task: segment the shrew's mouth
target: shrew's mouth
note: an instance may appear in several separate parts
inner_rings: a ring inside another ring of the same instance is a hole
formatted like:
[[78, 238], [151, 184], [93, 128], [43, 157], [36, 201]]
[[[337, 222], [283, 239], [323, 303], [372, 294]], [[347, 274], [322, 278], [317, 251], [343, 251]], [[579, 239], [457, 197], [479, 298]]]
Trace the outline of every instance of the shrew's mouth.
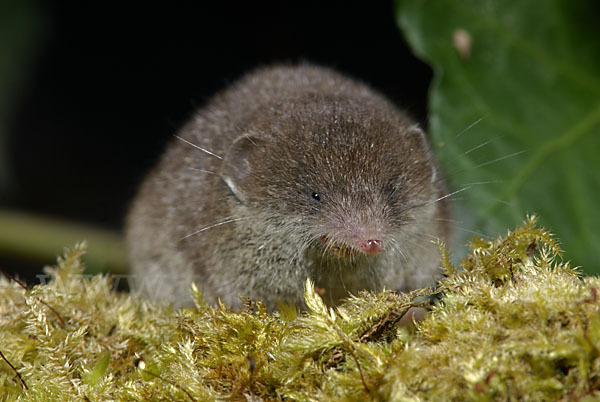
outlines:
[[355, 248], [346, 244], [346, 243], [339, 241], [332, 240], [326, 235], [322, 235], [319, 239], [322, 244], [327, 251], [334, 256], [341, 259], [348, 259], [357, 257], [363, 253]]

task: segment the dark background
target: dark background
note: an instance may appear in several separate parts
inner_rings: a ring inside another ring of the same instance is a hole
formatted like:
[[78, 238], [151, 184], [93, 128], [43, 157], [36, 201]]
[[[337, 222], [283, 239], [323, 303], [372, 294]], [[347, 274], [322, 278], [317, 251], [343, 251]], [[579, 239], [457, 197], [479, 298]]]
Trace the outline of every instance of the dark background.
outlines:
[[[262, 2], [191, 2], [130, 3], [45, 1], [36, 4], [38, 30], [34, 51], [9, 116], [5, 144], [12, 187], [1, 196], [2, 206], [120, 230], [127, 206], [145, 172], [157, 159], [165, 145], [189, 115], [212, 95], [245, 72], [259, 65], [280, 62], [309, 61], [333, 67], [365, 81], [389, 96], [425, 125], [427, 91], [431, 76], [431, 70], [410, 53], [396, 25], [392, 1]], [[41, 265], [7, 260], [0, 255], [0, 266], [11, 270], [38, 269]]]

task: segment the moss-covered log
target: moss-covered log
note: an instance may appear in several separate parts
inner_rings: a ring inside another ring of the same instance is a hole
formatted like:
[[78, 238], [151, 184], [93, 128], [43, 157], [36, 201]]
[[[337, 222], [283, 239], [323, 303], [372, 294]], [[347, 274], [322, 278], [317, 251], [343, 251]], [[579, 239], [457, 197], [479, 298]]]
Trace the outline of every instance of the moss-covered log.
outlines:
[[[0, 282], [0, 352], [0, 398], [7, 400], [119, 400], [309, 400], [543, 400], [576, 399], [595, 395], [600, 383], [600, 339], [599, 278], [581, 278], [577, 270], [560, 261], [560, 251], [554, 238], [531, 217], [519, 228], [494, 241], [474, 238], [469, 255], [458, 270], [445, 260], [446, 275], [437, 289], [425, 289], [402, 295], [391, 292], [358, 294], [336, 309], [328, 309], [307, 281], [305, 313], [286, 306], [272, 315], [258, 302], [246, 301], [247, 309], [235, 313], [222, 306], [215, 308], [202, 303], [200, 294], [196, 291], [197, 308], [178, 310], [114, 292], [109, 276], [84, 277], [82, 264], [83, 244], [66, 251], [56, 267], [49, 270], [53, 280], [27, 290], [7, 278]], [[435, 292], [441, 295], [424, 319], [413, 326], [400, 326], [400, 317], [411, 307], [425, 304], [419, 300]]]

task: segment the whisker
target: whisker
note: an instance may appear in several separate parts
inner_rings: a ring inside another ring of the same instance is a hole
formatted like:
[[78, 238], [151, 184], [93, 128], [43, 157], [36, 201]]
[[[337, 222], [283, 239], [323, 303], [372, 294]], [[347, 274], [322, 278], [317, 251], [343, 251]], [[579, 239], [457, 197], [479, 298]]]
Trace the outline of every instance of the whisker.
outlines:
[[471, 188], [471, 185], [467, 185], [469, 186], [466, 186], [461, 189], [455, 191], [433, 200], [423, 204], [421, 205], [426, 205], [435, 203], [447, 198]]
[[341, 260], [338, 264], [338, 273], [340, 280], [343, 289], [347, 291], [348, 289], [345, 283], [344, 278], [344, 273], [341, 266]]
[[462, 185], [467, 186], [471, 186], [489, 184], [496, 184], [505, 182], [502, 180], [491, 180], [489, 181], [485, 181], [466, 183]]
[[455, 139], [461, 136], [466, 132], [468, 131], [473, 127], [478, 124], [488, 116], [486, 115], [484, 115], [469, 125], [461, 131], [455, 135]]
[[497, 158], [493, 160], [482, 163], [471, 168], [471, 169], [475, 169], [481, 167], [507, 159], [524, 153], [528, 151], [527, 150], [523, 150], [514, 153]]
[[463, 156], [475, 151], [489, 144], [495, 140], [495, 138], [494, 138], [478, 145], [470, 149], [463, 153]]
[[[401, 222], [401, 225], [405, 226], [412, 225], [420, 225], [423, 223], [449, 222], [454, 224], [456, 224], [452, 227], [463, 232], [474, 234], [486, 238], [491, 238], [491, 236], [480, 232], [468, 229], [462, 226], [456, 225], [464, 223], [460, 220], [441, 218], [432, 218], [434, 219], [416, 220], [409, 220], [411, 221], [406, 220]], [[424, 234], [420, 232], [416, 232], [416, 233]]]
[[186, 140], [181, 137], [177, 135], [174, 135], [174, 137], [189, 145], [206, 153], [217, 158], [222, 160], [223, 158], [220, 156], [212, 152], [193, 143], [187, 140]]
[[490, 237], [492, 236], [473, 230], [467, 229], [463, 227], [457, 226], [454, 228], [463, 232], [477, 235], [480, 237], [488, 239], [492, 238]]
[[246, 136], [246, 139], [251, 142], [254, 146], [258, 147], [257, 143], [249, 136]]
[[241, 217], [239, 218], [227, 219], [223, 221], [217, 222], [204, 227], [181, 238], [179, 241], [185, 240], [186, 239], [197, 234], [205, 231], [209, 229], [229, 223], [240, 221], [246, 219], [250, 219], [250, 217]]
[[392, 250], [396, 250], [400, 255], [406, 264], [408, 261], [408, 260], [398, 241], [394, 238], [391, 238], [390, 241], [391, 247], [392, 245]]
[[197, 168], [189, 167], [187, 168], [190, 170], [191, 170], [199, 172], [213, 174], [218, 174], [215, 172], [206, 170]]

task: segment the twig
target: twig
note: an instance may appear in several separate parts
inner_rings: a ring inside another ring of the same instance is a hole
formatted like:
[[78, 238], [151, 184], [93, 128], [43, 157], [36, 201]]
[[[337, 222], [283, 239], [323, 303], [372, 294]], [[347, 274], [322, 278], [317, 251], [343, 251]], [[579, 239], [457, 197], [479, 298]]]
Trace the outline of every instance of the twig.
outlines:
[[362, 369], [354, 352], [352, 347], [348, 347], [348, 351], [354, 360], [359, 372], [362, 383], [364, 388], [367, 393], [370, 393], [370, 390], [367, 385], [364, 377]]
[[191, 394], [191, 393], [181, 386], [174, 382], [161, 377], [161, 376], [148, 370], [142, 369], [141, 369], [143, 372], [161, 380], [177, 388], [183, 392], [189, 397], [191, 401], [196, 402], [196, 400]]
[[18, 377], [23, 387], [28, 391], [29, 389], [27, 385], [18, 371], [10, 362], [4, 355], [0, 349], [0, 355], [2, 358], [11, 368], [16, 374]]
[[58, 311], [54, 309], [54, 308], [44, 301], [41, 298], [37, 297], [38, 301], [43, 304], [51, 310], [57, 317], [61, 323], [64, 328], [66, 325], [66, 324], [64, 320], [58, 312]]
[[11, 280], [15, 282], [19, 285], [25, 290], [27, 291], [28, 289], [28, 287], [23, 283], [12, 275], [0, 268], [0, 272], [10, 280]]
[[364, 376], [361, 366], [354, 352], [353, 347], [352, 341], [348, 338], [341, 328], [337, 325], [328, 317], [325, 318], [329, 321], [331, 326], [333, 326], [341, 339], [345, 345], [348, 351], [354, 360], [360, 375], [361, 381], [366, 392], [370, 394], [370, 390], [367, 385]]
[[[54, 309], [54, 308], [44, 301], [39, 297], [37, 297], [37, 300], [41, 303], [48, 307], [57, 317], [61, 323], [64, 328], [66, 324], [64, 320], [58, 312], [58, 311]], [[18, 285], [20, 285], [26, 292], [30, 289], [29, 288], [19, 280], [4, 270], [0, 268], [0, 272], [11, 280], [15, 281]]]

